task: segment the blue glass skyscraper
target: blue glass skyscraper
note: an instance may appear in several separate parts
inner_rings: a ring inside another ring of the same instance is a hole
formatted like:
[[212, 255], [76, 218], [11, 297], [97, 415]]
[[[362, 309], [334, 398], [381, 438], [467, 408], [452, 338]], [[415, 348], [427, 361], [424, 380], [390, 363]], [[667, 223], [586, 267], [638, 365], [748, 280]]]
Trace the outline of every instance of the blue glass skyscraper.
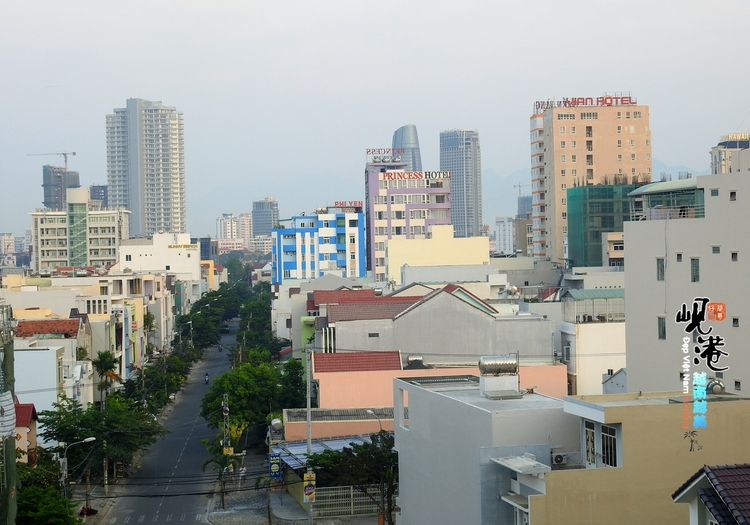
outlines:
[[401, 160], [406, 163], [406, 171], [422, 171], [421, 155], [419, 146], [416, 125], [407, 125], [401, 127], [394, 132], [392, 144], [392, 149], [404, 149], [401, 155]]

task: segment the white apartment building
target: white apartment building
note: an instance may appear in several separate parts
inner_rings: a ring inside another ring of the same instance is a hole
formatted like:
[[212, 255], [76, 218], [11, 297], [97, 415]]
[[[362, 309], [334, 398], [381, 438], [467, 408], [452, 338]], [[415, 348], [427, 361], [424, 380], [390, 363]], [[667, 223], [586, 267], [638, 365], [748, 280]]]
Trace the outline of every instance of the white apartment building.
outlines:
[[496, 243], [495, 252], [507, 255], [515, 253], [515, 249], [516, 243], [514, 237], [514, 217], [497, 217], [495, 220], [495, 241]]
[[106, 117], [107, 168], [109, 206], [126, 208], [132, 212], [132, 234], [139, 236], [149, 236], [158, 232], [182, 233], [186, 231], [185, 168], [184, 159], [183, 114], [172, 107], [163, 106], [162, 103], [140, 99], [128, 99], [125, 108], [117, 109]]
[[58, 210], [38, 209], [30, 214], [32, 218], [32, 257], [31, 266], [34, 272], [51, 271], [58, 267], [67, 266], [90, 266], [105, 268], [116, 263], [120, 244], [129, 238], [130, 212], [121, 207], [116, 209], [100, 209], [100, 201], [90, 201], [88, 188], [67, 189], [67, 200], [66, 209]]
[[249, 249], [251, 241], [253, 237], [253, 228], [252, 213], [241, 213], [238, 218], [239, 225], [238, 226], [238, 237], [245, 241], [245, 247]]
[[636, 99], [628, 94], [606, 94], [600, 97], [573, 98], [535, 102], [535, 113], [531, 116], [530, 129], [532, 185], [532, 215], [534, 239], [534, 258], [566, 265], [568, 260], [567, 247], [567, 189], [577, 186], [603, 184], [626, 184], [651, 181], [651, 138], [648, 106], [638, 104]]
[[711, 173], [716, 174], [729, 173], [750, 172], [750, 133], [735, 133], [726, 135], [721, 137], [721, 141], [711, 149]]
[[255, 253], [267, 254], [271, 252], [273, 247], [273, 241], [272, 237], [268, 236], [254, 236], [248, 241], [247, 246], [249, 251]]
[[650, 184], [631, 192], [631, 221], [624, 224], [628, 269], [625, 273], [626, 305], [627, 391], [683, 390], [683, 373], [703, 372], [724, 382], [727, 391], [739, 394], [750, 389], [750, 360], [746, 351], [750, 322], [750, 305], [746, 289], [747, 271], [745, 264], [750, 256], [750, 237], [738, 230], [750, 222], [750, 180], [745, 173], [732, 173]]
[[128, 268], [134, 272], [145, 273], [167, 273], [177, 275], [179, 279], [197, 281], [201, 280], [201, 265], [199, 245], [191, 243], [190, 234], [162, 233], [157, 233], [150, 239], [132, 239], [124, 241], [121, 246], [117, 269], [122, 270]]
[[217, 251], [218, 255], [221, 255], [229, 253], [233, 251], [244, 251], [246, 247], [245, 240], [238, 238], [226, 238], [224, 239], [217, 239]]
[[230, 213], [224, 213], [220, 219], [219, 217], [216, 221], [217, 239], [235, 239], [239, 237], [239, 218]]

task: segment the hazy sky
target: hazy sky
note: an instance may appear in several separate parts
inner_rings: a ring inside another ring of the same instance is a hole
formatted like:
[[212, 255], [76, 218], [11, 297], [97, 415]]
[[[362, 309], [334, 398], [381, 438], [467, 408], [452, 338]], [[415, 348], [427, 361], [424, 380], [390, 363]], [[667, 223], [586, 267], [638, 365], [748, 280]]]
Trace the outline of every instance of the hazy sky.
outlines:
[[63, 2], [2, 2], [0, 15], [0, 232], [22, 233], [30, 223], [29, 212], [42, 205], [42, 164], [62, 164], [59, 157], [28, 157], [29, 153], [75, 151], [68, 168], [80, 172], [82, 185], [106, 183], [105, 116], [130, 98], [159, 100], [184, 112], [188, 227], [194, 235], [215, 234], [215, 219], [223, 212], [250, 212], [252, 202], [271, 195], [279, 200], [282, 218], [336, 201], [364, 199], [364, 148], [390, 146], [393, 131], [404, 124], [417, 125], [424, 169], [439, 169], [439, 131], [451, 128], [479, 129], [485, 189], [484, 223], [491, 223], [494, 215], [515, 213], [512, 173], [529, 167], [529, 118], [535, 100], [576, 96], [595, 97], [606, 91], [628, 91], [650, 109], [654, 158], [669, 165], [684, 165], [700, 172], [709, 166], [708, 152], [723, 134], [750, 131], [750, 1], [523, 1], [282, 1], [151, 1], [103, 2], [67, 0]]

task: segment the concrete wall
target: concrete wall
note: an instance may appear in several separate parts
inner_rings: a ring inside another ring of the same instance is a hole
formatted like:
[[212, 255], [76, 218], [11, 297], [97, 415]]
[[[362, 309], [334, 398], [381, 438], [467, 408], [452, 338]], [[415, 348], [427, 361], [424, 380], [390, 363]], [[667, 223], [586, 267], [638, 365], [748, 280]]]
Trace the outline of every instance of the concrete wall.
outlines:
[[[493, 317], [447, 293], [440, 293], [416, 308], [402, 314], [395, 320], [350, 321], [336, 323], [337, 348], [344, 350], [401, 350], [404, 358], [413, 353], [424, 355], [426, 364], [460, 365], [476, 363], [479, 356], [519, 353], [521, 357], [521, 364], [551, 364], [553, 360], [554, 322], [534, 316], [509, 316]], [[379, 337], [369, 337], [373, 333], [378, 333]]]
[[386, 266], [387, 280], [394, 279], [396, 285], [401, 285], [401, 269], [404, 264], [417, 266], [464, 265], [489, 264], [489, 237], [454, 238], [452, 225], [432, 225], [432, 239], [410, 239], [395, 237], [387, 241], [387, 251]]
[[710, 402], [707, 417], [707, 428], [698, 431], [698, 440], [703, 450], [690, 452], [690, 442], [684, 438], [685, 431], [681, 426], [684, 407], [680, 404], [648, 404], [605, 408], [605, 415], [607, 423], [622, 423], [622, 467], [554, 471], [546, 475], [546, 495], [530, 497], [530, 518], [533, 525], [578, 525], [582, 523], [605, 523], [613, 525], [628, 525], [636, 523], [658, 523], [662, 525], [683, 525], [689, 522], [688, 506], [674, 503], [670, 495], [704, 465], [719, 465], [747, 462], [747, 444], [750, 440], [750, 419], [745, 416], [750, 408], [748, 400], [726, 402]]
[[602, 375], [607, 373], [608, 368], [616, 371], [624, 367], [626, 362], [625, 349], [625, 337], [626, 323], [587, 323], [581, 324], [563, 323], [562, 340], [563, 348], [569, 340], [571, 344], [571, 360], [568, 364], [568, 372], [576, 376], [576, 395], [598, 395], [603, 394], [602, 385]]
[[[723, 351], [730, 354], [719, 359], [718, 367], [728, 366], [723, 379], [729, 391], [735, 392], [735, 381], [740, 381], [741, 392], [750, 389], [750, 355], [744, 350], [750, 335], [750, 304], [745, 283], [747, 279], [747, 264], [750, 259], [750, 236], [742, 234], [737, 230], [750, 222], [750, 178], [739, 174], [698, 176], [697, 186], [704, 189], [705, 218], [687, 218], [663, 220], [646, 220], [626, 223], [624, 236], [628, 252], [626, 279], [627, 300], [625, 306], [626, 318], [628, 391], [649, 391], [681, 388], [679, 373], [683, 355], [681, 348], [686, 323], [676, 324], [676, 315], [684, 303], [690, 312], [694, 298], [703, 297], [726, 305], [726, 319], [722, 321], [708, 321], [703, 324], [703, 332], [712, 327], [712, 335], [724, 338]], [[699, 258], [700, 282], [691, 282], [691, 258]], [[665, 258], [664, 281], [657, 281], [656, 258]], [[666, 319], [666, 339], [660, 341], [657, 330], [658, 316]], [[715, 375], [705, 364], [691, 365], [690, 372], [704, 372]], [[730, 200], [730, 191], [736, 191], [736, 200]], [[711, 189], [718, 189], [718, 196], [711, 196]], [[737, 262], [732, 261], [732, 252], [737, 253]], [[738, 327], [733, 326], [733, 318], [737, 318]], [[689, 354], [694, 357], [692, 341]], [[713, 253], [713, 247], [717, 247], [720, 253]], [[683, 261], [676, 261], [679, 253]]]

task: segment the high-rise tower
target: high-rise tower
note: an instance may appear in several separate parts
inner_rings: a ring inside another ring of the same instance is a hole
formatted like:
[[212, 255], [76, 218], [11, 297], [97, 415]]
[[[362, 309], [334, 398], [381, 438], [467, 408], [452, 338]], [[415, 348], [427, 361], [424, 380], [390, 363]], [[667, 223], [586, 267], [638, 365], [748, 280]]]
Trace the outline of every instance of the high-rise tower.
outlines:
[[263, 200], [253, 202], [252, 216], [253, 236], [270, 236], [272, 229], [277, 227], [279, 218], [278, 202], [272, 197], [268, 197]]
[[186, 212], [183, 125], [183, 115], [173, 107], [165, 107], [162, 103], [138, 99], [127, 99], [126, 108], [116, 109], [106, 119], [107, 162], [109, 205], [113, 207], [125, 207], [132, 212], [131, 231], [134, 235], [149, 236], [157, 232], [182, 233], [186, 232]]
[[[567, 188], [590, 185], [611, 185], [634, 184], [651, 181], [651, 140], [648, 106], [638, 104], [636, 99], [628, 94], [617, 93], [594, 97], [542, 101], [535, 103], [535, 111], [530, 120], [532, 196], [532, 212], [534, 240], [534, 259], [549, 260], [568, 267], [570, 260], [567, 243], [568, 229], [567, 202]], [[601, 240], [593, 237], [591, 241]]]
[[448, 130], [440, 133], [440, 170], [451, 172], [451, 219], [456, 237], [470, 237], [482, 235], [482, 190], [481, 167], [481, 151], [479, 141], [478, 130]]
[[406, 163], [406, 171], [422, 171], [421, 155], [419, 146], [416, 125], [407, 125], [401, 127], [395, 131], [393, 135], [392, 146], [393, 151], [403, 150], [400, 156], [402, 161]]
[[80, 188], [79, 173], [74, 171], [69, 171], [65, 168], [48, 165], [43, 165], [43, 177], [44, 199], [43, 203], [44, 207], [53, 210], [59, 210], [64, 209], [66, 202], [66, 190], [69, 188]]

